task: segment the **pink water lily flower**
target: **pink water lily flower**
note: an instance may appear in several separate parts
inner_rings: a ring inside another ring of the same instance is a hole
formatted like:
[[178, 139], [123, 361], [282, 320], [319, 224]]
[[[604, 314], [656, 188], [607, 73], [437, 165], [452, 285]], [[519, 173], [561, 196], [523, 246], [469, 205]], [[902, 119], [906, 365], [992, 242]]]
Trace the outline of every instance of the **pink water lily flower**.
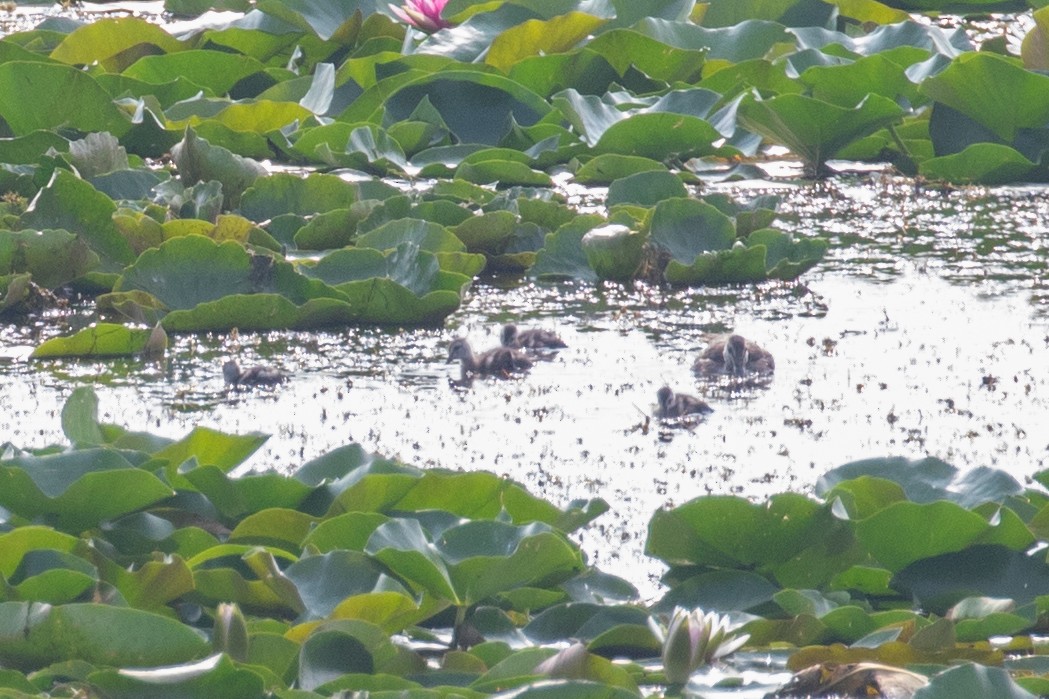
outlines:
[[448, 0], [408, 0], [407, 4], [400, 7], [390, 5], [391, 11], [400, 19], [408, 24], [421, 30], [430, 33], [452, 26], [452, 25], [440, 16]]

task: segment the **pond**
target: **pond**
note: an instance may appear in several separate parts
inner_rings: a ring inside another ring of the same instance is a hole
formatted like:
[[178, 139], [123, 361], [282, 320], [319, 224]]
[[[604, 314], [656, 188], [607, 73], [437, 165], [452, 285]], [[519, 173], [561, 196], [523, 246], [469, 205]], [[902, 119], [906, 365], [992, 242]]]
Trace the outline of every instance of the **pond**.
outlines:
[[[847, 461], [888, 455], [935, 456], [961, 468], [995, 465], [1022, 480], [1049, 465], [1049, 444], [1045, 443], [1049, 325], [1045, 244], [1049, 205], [1039, 189], [925, 189], [876, 171], [815, 183], [785, 179], [721, 187], [741, 199], [772, 192], [784, 198], [778, 225], [796, 233], [825, 235], [833, 242], [826, 259], [797, 282], [681, 290], [639, 285], [544, 283], [513, 277], [482, 277], [443, 329], [340, 328], [321, 332], [175, 336], [164, 361], [29, 362], [26, 356], [39, 342], [90, 320], [87, 311], [4, 328], [0, 345], [0, 435], [28, 448], [62, 442], [60, 408], [74, 387], [90, 382], [98, 393], [103, 420], [176, 438], [199, 423], [229, 432], [259, 431], [273, 435], [247, 466], [289, 472], [310, 459], [351, 441], [411, 464], [489, 470], [512, 477], [560, 506], [575, 498], [603, 497], [612, 507], [582, 535], [581, 544], [594, 563], [635, 583], [649, 600], [658, 595], [662, 565], [643, 556], [647, 523], [653, 512], [707, 493], [734, 493], [756, 498], [787, 490], [807, 491], [822, 473]], [[459, 368], [446, 362], [448, 342], [461, 334], [478, 349], [496, 345], [503, 322], [556, 329], [569, 345], [519, 378], [458, 384]], [[753, 339], [776, 355], [776, 375], [766, 386], [697, 380], [689, 367], [710, 336], [731, 331]], [[663, 385], [704, 398], [716, 411], [698, 424], [661, 424], [652, 418], [657, 389]], [[279, 366], [292, 377], [276, 390], [227, 391], [220, 367], [227, 358]]]

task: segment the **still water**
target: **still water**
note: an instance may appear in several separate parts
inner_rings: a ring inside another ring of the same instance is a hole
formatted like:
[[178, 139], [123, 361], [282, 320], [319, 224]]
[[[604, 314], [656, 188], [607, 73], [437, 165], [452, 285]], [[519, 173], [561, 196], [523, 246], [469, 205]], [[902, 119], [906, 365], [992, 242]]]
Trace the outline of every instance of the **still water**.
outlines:
[[[833, 241], [826, 261], [794, 283], [684, 290], [610, 284], [541, 283], [519, 278], [482, 278], [443, 329], [338, 328], [326, 332], [183, 336], [174, 338], [165, 361], [29, 362], [25, 357], [38, 342], [91, 319], [87, 313], [0, 329], [0, 440], [31, 448], [61, 441], [60, 406], [76, 385], [94, 384], [105, 421], [177, 438], [199, 424], [237, 433], [259, 431], [272, 435], [246, 468], [286, 471], [351, 440], [412, 464], [504, 473], [557, 503], [601, 496], [612, 508], [579, 537], [592, 562], [637, 584], [647, 598], [657, 594], [661, 564], [642, 555], [651, 513], [710, 492], [757, 497], [786, 490], [807, 491], [824, 471], [851, 460], [888, 455], [936, 456], [960, 468], [984, 465], [1005, 469], [1021, 480], [1049, 466], [1047, 237], [1049, 202], [1041, 189], [924, 190], [874, 173], [823, 184], [780, 184], [773, 189], [785, 198], [779, 225], [800, 235], [825, 235]], [[460, 386], [458, 366], [446, 363], [448, 342], [461, 334], [478, 350], [497, 345], [500, 325], [509, 321], [557, 330], [569, 345], [515, 380], [482, 379]], [[710, 336], [731, 331], [750, 337], [776, 355], [776, 374], [767, 385], [712, 382], [695, 378], [689, 367]], [[659, 386], [703, 397], [716, 411], [699, 424], [662, 425], [650, 418]], [[220, 366], [229, 358], [282, 367], [292, 378], [277, 390], [226, 391]], [[742, 198], [771, 191], [767, 182], [730, 190]]]

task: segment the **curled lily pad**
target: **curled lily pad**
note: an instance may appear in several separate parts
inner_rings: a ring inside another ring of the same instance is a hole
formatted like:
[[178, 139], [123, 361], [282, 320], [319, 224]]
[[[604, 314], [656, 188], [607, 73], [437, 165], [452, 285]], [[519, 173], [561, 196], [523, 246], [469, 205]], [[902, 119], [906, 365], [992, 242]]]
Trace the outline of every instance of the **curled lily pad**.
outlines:
[[904, 111], [893, 101], [880, 95], [870, 94], [853, 107], [843, 107], [810, 97], [793, 94], [763, 99], [750, 99], [739, 106], [739, 119], [745, 127], [789, 148], [805, 161], [813, 174], [821, 174], [825, 162], [850, 143], [900, 119]]
[[205, 140], [198, 137], [192, 128], [187, 128], [184, 139], [172, 149], [172, 156], [178, 168], [182, 182], [188, 186], [203, 181], [215, 180], [221, 183], [226, 205], [231, 208], [238, 206], [242, 194], [258, 178], [265, 175], [266, 171], [259, 163], [232, 153], [228, 149], [211, 145]]
[[590, 265], [600, 278], [621, 281], [632, 279], [642, 263], [647, 235], [617, 223], [592, 229], [583, 236], [581, 245]]

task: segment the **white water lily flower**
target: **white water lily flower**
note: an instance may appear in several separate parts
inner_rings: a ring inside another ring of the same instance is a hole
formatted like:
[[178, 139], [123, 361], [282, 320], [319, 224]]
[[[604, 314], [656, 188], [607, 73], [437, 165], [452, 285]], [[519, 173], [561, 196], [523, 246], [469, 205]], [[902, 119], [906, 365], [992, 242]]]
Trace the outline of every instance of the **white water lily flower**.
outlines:
[[702, 609], [688, 610], [675, 608], [665, 632], [654, 621], [650, 621], [654, 632], [663, 644], [662, 659], [667, 682], [672, 685], [686, 683], [695, 670], [735, 651], [749, 639], [749, 634], [733, 635], [728, 617], [713, 612], [703, 613]]

